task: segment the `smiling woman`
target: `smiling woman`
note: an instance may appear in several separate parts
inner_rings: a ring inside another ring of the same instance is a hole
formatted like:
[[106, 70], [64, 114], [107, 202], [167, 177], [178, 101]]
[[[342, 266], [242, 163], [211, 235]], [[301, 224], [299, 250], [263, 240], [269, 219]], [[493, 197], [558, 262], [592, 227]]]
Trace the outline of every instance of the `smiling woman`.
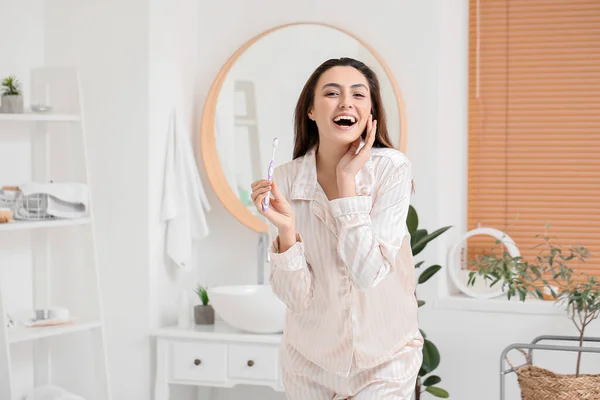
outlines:
[[[260, 179], [252, 184], [252, 200], [258, 212], [267, 217], [271, 242], [269, 280], [274, 294], [288, 307], [282, 341], [282, 380], [289, 400], [347, 398], [362, 400], [387, 397], [405, 400], [411, 398], [423, 358], [422, 351], [424, 340], [418, 328], [414, 268], [406, 221], [411, 197], [412, 168], [409, 158], [389, 144], [378, 80], [375, 72], [359, 60], [343, 57], [330, 59], [320, 64], [310, 76], [303, 88], [295, 110], [295, 146], [293, 160], [277, 166], [271, 179]], [[273, 197], [267, 210], [260, 205], [271, 193]], [[378, 129], [374, 115], [381, 120], [382, 129]]]
[[[398, 87], [387, 67], [369, 46], [347, 32], [325, 25], [309, 23], [297, 23], [274, 28], [251, 39], [238, 50], [221, 69], [210, 90], [202, 116], [200, 150], [208, 178], [218, 197], [228, 211], [244, 225], [257, 232], [266, 232], [267, 226], [262, 215], [256, 212], [250, 198], [251, 182], [266, 177], [272, 150], [273, 138], [278, 137], [278, 147], [274, 165], [280, 165], [292, 159], [294, 151], [294, 111], [304, 84], [316, 66], [330, 58], [351, 57], [362, 61], [375, 71], [380, 80], [382, 106], [387, 115], [387, 128], [390, 133], [391, 145], [404, 152], [406, 146], [406, 124], [404, 104]], [[340, 114], [342, 121], [329, 121], [336, 126], [360, 122], [359, 117], [365, 122], [370, 116]], [[325, 82], [333, 84], [327, 86], [329, 99], [342, 93], [334, 82]], [[365, 88], [353, 87], [354, 96], [360, 96], [361, 90], [366, 95]], [[362, 81], [363, 86], [368, 87], [367, 81]]]

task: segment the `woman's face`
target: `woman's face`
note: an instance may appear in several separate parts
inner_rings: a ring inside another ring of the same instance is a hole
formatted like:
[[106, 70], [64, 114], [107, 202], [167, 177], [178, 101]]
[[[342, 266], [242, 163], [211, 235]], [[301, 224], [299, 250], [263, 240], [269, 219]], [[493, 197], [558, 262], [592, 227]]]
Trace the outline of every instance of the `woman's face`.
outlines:
[[348, 145], [357, 139], [362, 133], [371, 114], [371, 96], [367, 80], [363, 74], [355, 68], [347, 66], [336, 66], [323, 73], [317, 83], [315, 90], [314, 103], [307, 116], [316, 122], [318, 129], [320, 142], [326, 141], [338, 145]]

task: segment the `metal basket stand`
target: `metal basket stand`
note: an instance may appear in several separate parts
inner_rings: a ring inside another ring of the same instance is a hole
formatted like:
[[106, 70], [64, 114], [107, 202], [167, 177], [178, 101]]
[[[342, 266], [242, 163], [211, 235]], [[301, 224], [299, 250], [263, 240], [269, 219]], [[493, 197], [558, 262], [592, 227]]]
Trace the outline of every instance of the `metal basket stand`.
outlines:
[[[505, 400], [505, 376], [515, 371], [511, 368], [506, 369], [505, 363], [508, 352], [515, 349], [527, 349], [530, 361], [533, 363], [533, 350], [562, 351], [588, 353], [596, 353], [600, 354], [600, 347], [570, 346], [548, 345], [537, 344], [543, 340], [552, 341], [570, 341], [579, 342], [580, 338], [576, 336], [564, 336], [542, 335], [537, 337], [530, 343], [517, 343], [507, 346], [502, 352], [500, 359], [500, 400]], [[593, 342], [600, 343], [600, 337], [584, 337], [582, 342]], [[528, 364], [523, 364], [514, 368], [516, 369]]]

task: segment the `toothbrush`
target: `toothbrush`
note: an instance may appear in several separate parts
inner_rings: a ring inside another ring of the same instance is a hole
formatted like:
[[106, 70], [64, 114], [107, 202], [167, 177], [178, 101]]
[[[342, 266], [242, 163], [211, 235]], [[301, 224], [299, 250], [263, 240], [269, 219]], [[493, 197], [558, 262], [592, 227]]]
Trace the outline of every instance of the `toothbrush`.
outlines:
[[[268, 169], [268, 178], [269, 182], [271, 182], [273, 177], [274, 165], [274, 161], [275, 151], [278, 144], [278, 138], [274, 138], [272, 143], [273, 149], [271, 160]], [[271, 192], [269, 191], [263, 202], [262, 206], [263, 212], [266, 212], [269, 206], [270, 202], [270, 198]]]

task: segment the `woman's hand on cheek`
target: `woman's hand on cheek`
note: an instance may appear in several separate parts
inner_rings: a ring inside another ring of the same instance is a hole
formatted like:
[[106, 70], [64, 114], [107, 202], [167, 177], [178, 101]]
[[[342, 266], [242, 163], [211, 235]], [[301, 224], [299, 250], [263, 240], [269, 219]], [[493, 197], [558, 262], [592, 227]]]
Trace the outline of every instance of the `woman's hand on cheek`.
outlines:
[[371, 157], [371, 151], [376, 135], [377, 121], [372, 121], [372, 114], [367, 122], [367, 133], [364, 146], [357, 152], [361, 142], [361, 136], [353, 143], [337, 165], [336, 172], [338, 191], [340, 197], [350, 197], [356, 195], [355, 182], [355, 176]]

